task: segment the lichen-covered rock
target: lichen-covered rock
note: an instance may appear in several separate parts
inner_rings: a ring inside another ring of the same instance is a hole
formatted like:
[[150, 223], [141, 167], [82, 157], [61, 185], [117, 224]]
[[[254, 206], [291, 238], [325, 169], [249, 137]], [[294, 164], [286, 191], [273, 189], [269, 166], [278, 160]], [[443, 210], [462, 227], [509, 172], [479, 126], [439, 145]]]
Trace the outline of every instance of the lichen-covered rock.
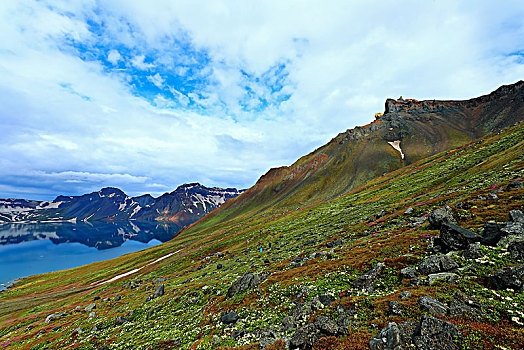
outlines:
[[228, 312], [223, 312], [221, 315], [221, 322], [225, 324], [231, 324], [236, 322], [239, 318], [238, 314], [235, 312], [234, 311], [227, 313]]
[[443, 223], [440, 230], [440, 237], [443, 245], [451, 250], [460, 250], [466, 248], [469, 244], [480, 241], [481, 237], [475, 233], [471, 231], [461, 227], [454, 224], [447, 223]]
[[476, 259], [481, 257], [482, 255], [481, 248], [480, 250], [480, 245], [477, 243], [471, 243], [473, 244], [469, 244], [467, 248], [463, 251], [463, 256], [468, 259]]
[[430, 286], [436, 283], [436, 282], [443, 281], [450, 284], [456, 284], [458, 280], [458, 275], [454, 273], [446, 272], [439, 272], [441, 273], [429, 274], [428, 277], [427, 282]]
[[514, 241], [508, 245], [508, 250], [514, 260], [520, 261], [524, 260], [524, 238], [522, 238], [522, 239]]
[[371, 340], [369, 344], [370, 350], [401, 350], [406, 349], [406, 345], [403, 341], [401, 337], [401, 333], [398, 326], [395, 322], [391, 322], [381, 330], [374, 339]]
[[311, 349], [316, 340], [319, 338], [320, 334], [319, 330], [315, 326], [315, 325], [310, 323], [299, 329], [294, 333], [290, 340], [290, 349]]
[[428, 275], [433, 273], [444, 272], [452, 270], [458, 268], [459, 266], [455, 261], [448, 256], [443, 254], [438, 254], [430, 256], [421, 263], [418, 267], [419, 272], [424, 275]]
[[365, 289], [369, 291], [373, 290], [373, 283], [379, 279], [382, 271], [384, 267], [384, 263], [378, 263], [377, 265], [363, 275], [358, 278], [353, 282], [353, 287], [361, 289]]
[[524, 215], [521, 210], [511, 210], [508, 215], [510, 221], [513, 222], [517, 222], [524, 223]]
[[482, 317], [486, 316], [486, 307], [478, 302], [472, 298], [465, 295], [459, 292], [455, 292], [453, 300], [448, 304], [448, 315], [453, 316], [458, 316], [464, 313], [478, 317]]
[[390, 301], [389, 306], [389, 314], [392, 315], [398, 315], [398, 316], [402, 315], [402, 310], [400, 302], [396, 301]]
[[158, 286], [152, 296], [154, 298], [160, 297], [164, 295], [164, 284], [162, 284]]
[[417, 349], [429, 349], [458, 350], [462, 348], [463, 342], [462, 335], [458, 327], [448, 322], [432, 317], [422, 316], [420, 322], [417, 334], [413, 337], [413, 341]]
[[431, 228], [438, 229], [445, 223], [450, 224], [455, 224], [457, 223], [453, 215], [452, 209], [448, 206], [446, 206], [435, 210], [428, 215], [428, 219]]
[[325, 316], [317, 316], [315, 320], [314, 324], [317, 329], [322, 333], [329, 336], [336, 335], [338, 331], [338, 327], [336, 323], [332, 320], [329, 318]]
[[404, 267], [406, 268], [402, 268], [400, 272], [402, 278], [411, 279], [411, 278], [415, 278], [419, 276], [419, 273], [415, 268], [411, 267]]
[[448, 310], [448, 307], [444, 304], [435, 299], [428, 296], [423, 296], [419, 298], [418, 302], [420, 306], [421, 310], [437, 314], [445, 315]]
[[521, 290], [524, 285], [524, 265], [521, 265], [513, 267], [507, 267], [498, 271], [494, 274], [488, 277], [488, 282], [491, 287], [495, 289], [505, 289], [510, 288], [516, 290]]
[[251, 273], [246, 273], [235, 281], [228, 290], [226, 294], [226, 299], [231, 298], [235, 296], [243, 291], [257, 286], [263, 279], [263, 275], [255, 275]]

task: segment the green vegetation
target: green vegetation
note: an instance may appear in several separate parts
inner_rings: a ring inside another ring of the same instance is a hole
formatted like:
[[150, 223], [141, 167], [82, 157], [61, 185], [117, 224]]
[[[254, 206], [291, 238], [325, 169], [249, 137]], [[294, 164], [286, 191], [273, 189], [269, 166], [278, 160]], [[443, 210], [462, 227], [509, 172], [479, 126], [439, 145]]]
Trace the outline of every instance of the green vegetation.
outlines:
[[[115, 259], [64, 271], [28, 277], [0, 296], [0, 347], [11, 349], [94, 349], [103, 344], [111, 349], [224, 348], [258, 349], [257, 332], [263, 327], [279, 332], [278, 338], [291, 337], [297, 328], [323, 315], [335, 318], [340, 308], [352, 311], [348, 335], [320, 339], [314, 346], [319, 349], [367, 349], [370, 339], [389, 322], [417, 321], [423, 313], [417, 303], [418, 297], [428, 295], [442, 302], [450, 302], [457, 291], [470, 296], [490, 309], [483, 317], [457, 316], [450, 319], [463, 332], [466, 349], [524, 349], [524, 297], [521, 291], [487, 289], [486, 276], [502, 268], [519, 264], [502, 247], [481, 247], [482, 257], [468, 260], [458, 253], [450, 256], [463, 267], [474, 264], [475, 270], [460, 269], [458, 283], [438, 282], [432, 285], [411, 285], [400, 277], [400, 268], [417, 266], [428, 254], [426, 248], [430, 238], [439, 234], [419, 218], [444, 205], [451, 205], [460, 226], [476, 231], [488, 220], [506, 221], [509, 210], [522, 209], [524, 189], [505, 190], [507, 183], [524, 177], [524, 125], [520, 124], [456, 149], [435, 155], [372, 180], [340, 197], [315, 205], [303, 206], [300, 198], [261, 210], [254, 202], [248, 206], [216, 211], [165, 244]], [[228, 300], [225, 296], [231, 284], [247, 272], [268, 275], [257, 287], [243, 291]], [[281, 328], [283, 320], [298, 302], [311, 302], [314, 310], [297, 325], [286, 330]], [[378, 263], [384, 263], [382, 277], [373, 283], [373, 290], [356, 289], [352, 282]], [[413, 297], [402, 301], [403, 315], [389, 315], [388, 304], [406, 289]], [[241, 319], [232, 326], [222, 324], [220, 314], [234, 310]], [[164, 296], [145, 301], [160, 283], [165, 285]], [[317, 303], [320, 295], [332, 296], [335, 301], [328, 306]], [[134, 273], [106, 284], [100, 283], [134, 269], [141, 269]], [[95, 302], [94, 317], [84, 310], [97, 296], [101, 298]], [[45, 317], [62, 312], [66, 314], [46, 324]], [[115, 327], [117, 316], [124, 316], [128, 321]], [[499, 189], [496, 199], [489, 199], [487, 195]], [[282, 341], [271, 348], [282, 348]], [[166, 278], [163, 282], [153, 283], [159, 278]], [[327, 244], [340, 240], [340, 244]]]

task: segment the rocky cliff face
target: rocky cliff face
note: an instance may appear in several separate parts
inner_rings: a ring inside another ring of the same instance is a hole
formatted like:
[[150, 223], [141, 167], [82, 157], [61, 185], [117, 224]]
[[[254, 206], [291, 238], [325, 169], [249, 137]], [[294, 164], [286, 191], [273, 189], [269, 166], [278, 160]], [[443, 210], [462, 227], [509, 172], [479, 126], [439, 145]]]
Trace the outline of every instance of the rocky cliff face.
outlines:
[[514, 84], [503, 86], [489, 94], [468, 100], [458, 101], [443, 101], [435, 100], [419, 101], [411, 99], [386, 99], [384, 113], [377, 113], [374, 120], [367, 125], [346, 130], [335, 137], [327, 144], [300, 159], [291, 166], [272, 169], [251, 188], [224, 208], [238, 208], [253, 206], [253, 203], [267, 203], [262, 207], [275, 206], [284, 207], [309, 204], [333, 198], [359, 186], [371, 179], [443, 151], [460, 147], [491, 132], [513, 124], [524, 119], [524, 82], [520, 81]]

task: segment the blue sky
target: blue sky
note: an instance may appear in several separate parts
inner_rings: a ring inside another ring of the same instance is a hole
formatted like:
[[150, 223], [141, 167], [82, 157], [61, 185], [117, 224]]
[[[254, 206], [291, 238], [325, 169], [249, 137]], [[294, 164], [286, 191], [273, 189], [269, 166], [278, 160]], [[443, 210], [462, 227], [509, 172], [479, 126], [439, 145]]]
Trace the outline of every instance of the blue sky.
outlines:
[[112, 1], [6, 0], [0, 3], [0, 196], [50, 200], [59, 194], [80, 194], [113, 185], [132, 195], [169, 192], [182, 183], [197, 181], [209, 186], [247, 188], [271, 167], [288, 165], [346, 129], [372, 121], [375, 112], [382, 112], [386, 97], [454, 99], [474, 97], [524, 78], [524, 6], [521, 1], [466, 1], [459, 4], [454, 1], [160, 1], [116, 0]]

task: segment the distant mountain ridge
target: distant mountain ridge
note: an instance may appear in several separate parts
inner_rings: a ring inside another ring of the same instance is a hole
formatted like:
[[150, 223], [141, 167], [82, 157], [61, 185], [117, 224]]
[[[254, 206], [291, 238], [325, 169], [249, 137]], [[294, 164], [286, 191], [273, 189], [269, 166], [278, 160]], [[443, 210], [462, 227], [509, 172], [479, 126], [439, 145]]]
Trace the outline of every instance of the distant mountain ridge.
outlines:
[[79, 196], [58, 196], [54, 201], [34, 201], [22, 199], [0, 199], [0, 223], [25, 222], [40, 222], [113, 221], [135, 220], [140, 221], [171, 221], [182, 228], [198, 220], [230, 199], [239, 195], [243, 191], [232, 188], [223, 189], [214, 187], [210, 188], [197, 183], [180, 185], [174, 192], [166, 193], [155, 199], [150, 194], [134, 197], [127, 196], [121, 189], [110, 187], [103, 188], [99, 191]]

